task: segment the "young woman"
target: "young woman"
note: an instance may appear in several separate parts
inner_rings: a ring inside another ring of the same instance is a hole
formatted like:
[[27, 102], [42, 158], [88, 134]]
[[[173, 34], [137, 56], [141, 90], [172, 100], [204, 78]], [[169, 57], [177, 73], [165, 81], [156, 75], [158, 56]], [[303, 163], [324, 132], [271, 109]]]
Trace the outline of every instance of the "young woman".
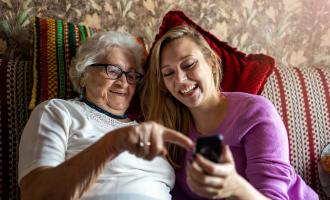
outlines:
[[224, 137], [224, 143], [223, 154], [218, 163], [211, 162], [200, 155], [193, 158], [190, 152], [184, 152], [175, 146], [169, 146], [169, 157], [176, 167], [176, 182], [173, 192], [173, 199], [211, 199], [232, 197], [238, 199], [318, 199], [317, 194], [298, 176], [289, 162], [288, 140], [286, 131], [282, 121], [271, 102], [260, 96], [236, 92], [221, 92], [220, 88], [221, 76], [221, 61], [201, 35], [191, 28], [183, 26], [179, 26], [168, 31], [157, 41], [152, 49], [143, 87], [141, 102], [146, 102], [142, 107], [146, 120], [153, 120], [163, 124], [167, 127], [175, 129], [187, 135], [194, 141], [199, 137], [215, 135], [221, 133]]

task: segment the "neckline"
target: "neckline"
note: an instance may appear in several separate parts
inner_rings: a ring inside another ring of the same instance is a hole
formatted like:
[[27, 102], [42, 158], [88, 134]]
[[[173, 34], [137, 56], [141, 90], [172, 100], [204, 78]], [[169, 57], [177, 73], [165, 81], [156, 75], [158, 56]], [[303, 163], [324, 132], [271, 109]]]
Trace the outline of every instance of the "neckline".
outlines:
[[83, 102], [87, 105], [95, 110], [108, 116], [115, 119], [127, 119], [128, 117], [128, 115], [126, 113], [122, 115], [117, 115], [103, 109], [99, 107], [93, 103], [89, 101], [85, 98], [84, 97], [79, 99], [81, 100], [79, 101]]
[[[230, 109], [231, 105], [230, 105], [231, 103], [226, 92], [221, 92], [221, 94], [225, 99], [227, 105], [225, 105], [225, 108], [221, 108], [221, 110], [224, 110], [223, 116], [218, 120], [214, 126], [214, 128], [210, 131], [208, 131], [208, 133], [203, 134], [197, 130], [196, 124], [194, 123], [193, 122], [192, 131], [196, 133], [196, 138], [201, 137], [209, 136], [217, 134], [221, 129], [223, 123], [228, 123], [226, 122], [229, 114], [228, 111]], [[219, 106], [223, 107], [222, 105]], [[223, 101], [222, 99], [221, 101]]]

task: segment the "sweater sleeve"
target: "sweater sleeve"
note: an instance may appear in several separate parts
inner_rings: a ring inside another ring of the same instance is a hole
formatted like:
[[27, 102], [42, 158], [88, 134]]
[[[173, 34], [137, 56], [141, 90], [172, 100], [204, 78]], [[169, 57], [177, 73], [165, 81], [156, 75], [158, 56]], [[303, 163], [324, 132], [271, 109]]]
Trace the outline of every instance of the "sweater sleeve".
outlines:
[[276, 110], [270, 101], [262, 97], [258, 97], [248, 103], [247, 102], [246, 113], [241, 119], [241, 124], [245, 124], [241, 131], [246, 133], [242, 139], [247, 160], [245, 172], [247, 180], [258, 190], [265, 195], [272, 199], [290, 199], [288, 190], [293, 181], [297, 178], [294, 170], [289, 163], [289, 151], [287, 133], [284, 125]]

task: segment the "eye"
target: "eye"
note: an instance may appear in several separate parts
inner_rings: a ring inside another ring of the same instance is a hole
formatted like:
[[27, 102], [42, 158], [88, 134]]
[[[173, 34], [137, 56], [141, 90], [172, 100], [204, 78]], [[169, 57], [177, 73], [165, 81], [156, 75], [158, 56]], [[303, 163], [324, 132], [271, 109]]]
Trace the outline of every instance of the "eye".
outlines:
[[133, 71], [131, 71], [127, 73], [127, 78], [131, 80], [134, 80], [138, 78], [137, 76], [139, 76]]
[[109, 65], [107, 68], [107, 74], [112, 78], [116, 78], [120, 73], [121, 75], [121, 71], [120, 68], [117, 68], [119, 67]]
[[184, 70], [190, 69], [195, 66], [195, 64], [199, 61], [197, 60], [190, 60], [182, 64], [182, 69], [186, 69]]
[[174, 74], [173, 70], [167, 69], [168, 70], [163, 70], [162, 73], [163, 77], [168, 77]]

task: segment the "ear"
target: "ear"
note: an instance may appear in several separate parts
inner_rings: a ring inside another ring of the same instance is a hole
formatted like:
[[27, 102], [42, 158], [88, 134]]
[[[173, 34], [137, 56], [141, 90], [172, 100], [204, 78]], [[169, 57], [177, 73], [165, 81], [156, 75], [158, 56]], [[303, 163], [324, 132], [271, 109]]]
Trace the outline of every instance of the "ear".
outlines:
[[84, 88], [86, 85], [85, 77], [84, 73], [83, 73], [80, 78], [79, 83], [80, 87]]
[[212, 74], [215, 74], [217, 71], [219, 67], [218, 63], [217, 65], [218, 60], [217, 62], [217, 58], [214, 54], [210, 54], [212, 55], [207, 59], [207, 61], [212, 70]]

